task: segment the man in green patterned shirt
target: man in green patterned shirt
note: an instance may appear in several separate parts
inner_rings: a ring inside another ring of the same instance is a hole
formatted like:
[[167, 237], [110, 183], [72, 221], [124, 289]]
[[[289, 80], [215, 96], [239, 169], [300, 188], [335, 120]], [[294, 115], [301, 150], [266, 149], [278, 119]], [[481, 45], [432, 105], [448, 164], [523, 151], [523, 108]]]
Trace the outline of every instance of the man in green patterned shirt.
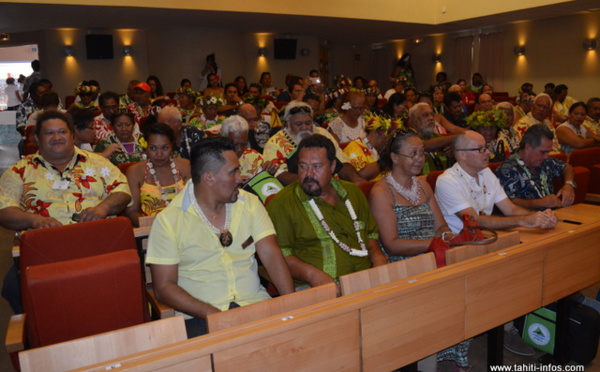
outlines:
[[378, 230], [375, 221], [370, 213], [367, 201], [361, 190], [352, 183], [332, 178], [336, 165], [334, 144], [327, 138], [318, 134], [314, 134], [301, 141], [298, 150], [299, 154], [298, 171], [299, 180], [289, 185], [277, 194], [267, 206], [268, 211], [277, 232], [277, 241], [283, 252], [297, 286], [301, 287], [307, 285], [313, 287], [336, 281], [343, 275], [381, 265], [387, 262], [378, 245]]

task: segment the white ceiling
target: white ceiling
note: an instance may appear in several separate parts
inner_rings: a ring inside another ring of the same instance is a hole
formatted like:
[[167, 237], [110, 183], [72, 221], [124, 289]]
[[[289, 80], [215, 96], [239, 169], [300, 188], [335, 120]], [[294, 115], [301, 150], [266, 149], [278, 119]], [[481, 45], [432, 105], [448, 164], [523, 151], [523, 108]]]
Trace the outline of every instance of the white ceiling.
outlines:
[[596, 0], [578, 0], [560, 4], [472, 19], [438, 25], [430, 25], [324, 17], [267, 14], [168, 9], [121, 7], [7, 3], [0, 3], [0, 33], [13, 33], [61, 28], [98, 29], [161, 29], [205, 27], [225, 28], [242, 32], [267, 32], [279, 34], [293, 34], [316, 35], [321, 39], [350, 44], [359, 43], [377, 43], [438, 33], [445, 33], [504, 24], [521, 20], [530, 20], [556, 17], [579, 12], [600, 10], [600, 2]]

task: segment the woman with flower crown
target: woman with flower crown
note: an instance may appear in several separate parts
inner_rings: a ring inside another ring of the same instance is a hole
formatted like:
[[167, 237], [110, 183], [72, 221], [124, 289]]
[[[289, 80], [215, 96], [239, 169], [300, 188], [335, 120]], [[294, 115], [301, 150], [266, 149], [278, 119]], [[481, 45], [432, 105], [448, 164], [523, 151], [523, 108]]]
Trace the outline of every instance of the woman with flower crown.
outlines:
[[218, 115], [218, 110], [225, 104], [225, 100], [223, 97], [215, 95], [206, 95], [198, 98], [198, 103], [202, 109], [202, 115], [194, 117], [190, 120], [189, 124], [192, 126], [202, 130], [208, 130], [213, 127], [220, 126], [226, 117], [222, 115]]
[[140, 141], [145, 147], [147, 160], [135, 164], [129, 167], [126, 173], [132, 196], [133, 204], [126, 209], [125, 214], [132, 222], [135, 227], [139, 226], [139, 218], [143, 216], [152, 216], [162, 211], [179, 192], [184, 188], [185, 184], [190, 177], [190, 165], [189, 160], [173, 156], [173, 151], [175, 140], [174, 132], [168, 125], [161, 123], [154, 123], [144, 133], [144, 139]]
[[353, 91], [348, 92], [342, 100], [341, 115], [328, 124], [328, 130], [339, 143], [346, 143], [365, 136], [365, 121], [362, 115], [365, 105], [366, 98], [363, 92], [351, 90]]
[[[414, 131], [401, 129], [393, 132], [388, 138], [385, 150], [380, 159], [382, 170], [388, 172], [372, 188], [369, 199], [370, 210], [379, 228], [380, 247], [391, 263], [427, 252], [434, 237], [440, 237], [447, 241], [454, 238], [435, 199], [432, 189], [426, 181], [417, 177], [421, 172], [425, 162], [424, 144]], [[466, 341], [419, 361], [419, 371], [437, 371], [437, 361], [449, 361], [454, 363], [457, 371], [468, 370], [469, 366], [467, 355], [470, 341]]]
[[505, 127], [508, 119], [506, 113], [502, 110], [497, 108], [487, 111], [476, 111], [466, 118], [466, 123], [469, 128], [479, 133], [485, 138], [486, 144], [486, 148], [490, 151], [490, 155], [489, 159], [490, 163], [504, 162], [511, 154], [511, 142], [501, 130]]
[[201, 116], [202, 112], [199, 106], [196, 105], [197, 92], [190, 88], [179, 87], [175, 93], [179, 103], [179, 107], [182, 117], [184, 123], [189, 123], [193, 117]]
[[366, 125], [365, 130], [367, 135], [350, 142], [344, 149], [344, 153], [349, 157], [350, 163], [355, 169], [361, 177], [367, 180], [376, 180], [380, 179], [381, 166], [378, 162], [381, 153], [385, 145], [387, 136], [392, 126], [392, 122], [378, 115], [369, 115], [365, 117]]

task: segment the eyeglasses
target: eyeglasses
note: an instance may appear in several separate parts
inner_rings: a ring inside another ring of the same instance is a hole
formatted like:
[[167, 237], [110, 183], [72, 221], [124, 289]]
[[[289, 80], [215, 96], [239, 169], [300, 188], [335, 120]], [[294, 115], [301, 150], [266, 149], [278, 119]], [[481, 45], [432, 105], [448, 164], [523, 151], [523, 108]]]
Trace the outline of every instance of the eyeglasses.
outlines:
[[80, 96], [85, 96], [89, 97], [93, 96], [94, 93], [88, 92], [83, 92], [85, 93], [80, 93]]
[[306, 106], [298, 106], [291, 108], [289, 111], [291, 115], [294, 115], [300, 113], [305, 113], [310, 114], [311, 110], [311, 108]]
[[410, 154], [405, 154], [398, 152], [397, 155], [412, 159], [413, 160], [414, 160], [418, 158], [424, 158], [426, 155], [425, 151], [417, 152], [416, 151]]
[[490, 151], [485, 147], [479, 147], [479, 148], [461, 149], [456, 149], [456, 151], [474, 152], [477, 152], [481, 154], [485, 153], [486, 151]]

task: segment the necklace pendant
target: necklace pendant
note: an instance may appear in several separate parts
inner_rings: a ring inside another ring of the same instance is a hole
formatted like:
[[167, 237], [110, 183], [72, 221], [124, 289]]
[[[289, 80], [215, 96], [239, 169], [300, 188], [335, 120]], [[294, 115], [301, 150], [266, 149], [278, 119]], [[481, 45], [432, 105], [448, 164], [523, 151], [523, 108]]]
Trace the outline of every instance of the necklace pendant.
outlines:
[[358, 257], [364, 257], [368, 256], [368, 251], [366, 250], [351, 248], [349, 254], [350, 252], [350, 255]]
[[231, 245], [233, 241], [233, 239], [232, 235], [230, 231], [226, 230], [227, 231], [222, 231], [219, 236], [219, 240], [220, 242], [223, 247], [227, 247]]

